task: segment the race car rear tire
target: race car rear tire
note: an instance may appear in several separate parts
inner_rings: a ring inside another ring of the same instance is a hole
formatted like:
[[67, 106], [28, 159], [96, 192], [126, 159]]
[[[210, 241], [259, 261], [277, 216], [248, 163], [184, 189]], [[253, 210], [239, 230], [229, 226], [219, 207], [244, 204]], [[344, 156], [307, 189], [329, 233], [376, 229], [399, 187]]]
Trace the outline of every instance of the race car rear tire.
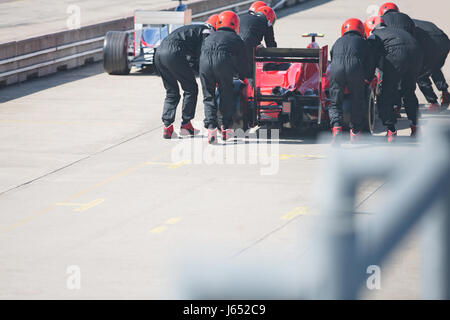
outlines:
[[381, 133], [384, 129], [380, 117], [379, 119], [379, 115], [378, 108], [375, 94], [371, 89], [368, 95], [368, 103], [366, 120], [366, 124], [367, 132], [371, 134]]
[[113, 75], [125, 75], [129, 74], [131, 67], [128, 61], [128, 38], [129, 36], [127, 32], [115, 31], [109, 31], [105, 37], [103, 51], [103, 59], [104, 69], [108, 74]]

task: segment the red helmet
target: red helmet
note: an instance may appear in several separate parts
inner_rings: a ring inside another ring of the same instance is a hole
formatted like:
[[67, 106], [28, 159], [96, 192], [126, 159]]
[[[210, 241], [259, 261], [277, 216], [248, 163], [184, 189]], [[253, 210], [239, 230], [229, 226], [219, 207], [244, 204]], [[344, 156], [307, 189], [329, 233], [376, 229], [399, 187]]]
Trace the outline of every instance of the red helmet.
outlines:
[[368, 38], [373, 30], [377, 25], [384, 24], [384, 20], [381, 17], [377, 16], [373, 16], [369, 18], [364, 22], [364, 24], [366, 37]]
[[267, 6], [267, 4], [265, 2], [261, 1], [257, 1], [255, 2], [250, 6], [249, 11], [251, 11], [255, 12], [255, 11], [258, 7]]
[[351, 31], [355, 31], [361, 34], [361, 36], [365, 37], [364, 29], [364, 25], [363, 24], [360, 20], [355, 18], [351, 18], [351, 19], [346, 20], [342, 26], [341, 31], [341, 36], [342, 36], [346, 33]]
[[208, 27], [213, 28], [215, 31], [217, 28], [217, 24], [219, 17], [218, 13], [213, 15], [211, 15], [205, 23]]
[[394, 11], [398, 12], [400, 11], [397, 5], [393, 3], [389, 2], [388, 3], [384, 3], [382, 6], [381, 4], [378, 15], [381, 17], [382, 16], [386, 13], [390, 11]]
[[273, 9], [267, 6], [263, 6], [256, 8], [255, 13], [255, 14], [263, 16], [267, 19], [269, 27], [270, 26], [271, 26], [275, 23], [276, 17], [276, 15]]
[[217, 29], [224, 28], [229, 28], [233, 29], [236, 33], [239, 33], [240, 21], [239, 16], [238, 18], [237, 14], [232, 11], [225, 11], [221, 13], [220, 12], [218, 19], [217, 25]]

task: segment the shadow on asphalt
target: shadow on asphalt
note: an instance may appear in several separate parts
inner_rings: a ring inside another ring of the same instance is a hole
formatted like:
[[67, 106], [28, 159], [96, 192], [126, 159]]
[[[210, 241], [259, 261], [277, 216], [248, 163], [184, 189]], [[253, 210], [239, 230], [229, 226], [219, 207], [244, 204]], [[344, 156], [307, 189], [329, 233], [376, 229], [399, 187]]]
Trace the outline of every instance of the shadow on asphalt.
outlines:
[[[98, 75], [104, 73], [103, 64], [102, 62], [97, 62], [92, 64], [91, 64], [53, 74], [16, 84], [11, 85], [0, 89], [0, 103], [11, 101], [20, 98], [45, 90], [72, 82]], [[115, 75], [110, 77], [118, 77], [153, 76], [158, 76], [144, 71], [131, 72], [129, 75]]]
[[45, 90], [71, 82], [80, 80], [103, 73], [103, 63], [94, 63], [92, 64], [60, 72], [20, 83], [11, 85], [0, 89], [0, 103], [6, 102], [20, 98]]
[[[300, 136], [293, 138], [287, 138], [280, 136], [279, 140], [263, 139], [262, 140], [256, 139], [251, 140], [240, 138], [234, 139], [217, 145], [220, 146], [239, 145], [262, 144], [273, 144], [271, 143], [282, 145], [329, 145], [331, 142], [331, 134], [322, 134], [325, 132], [321, 132], [320, 137], [314, 138], [309, 138], [304, 136]], [[387, 144], [385, 135], [379, 136], [363, 137], [360, 143], [355, 144], [351, 143], [347, 137], [344, 137], [341, 142], [343, 146], [347, 145], [352, 147], [352, 149], [363, 149], [384, 148], [387, 146], [418, 146], [418, 143], [416, 139], [409, 136], [398, 136], [395, 142], [391, 144]], [[207, 139], [206, 135], [201, 138]]]

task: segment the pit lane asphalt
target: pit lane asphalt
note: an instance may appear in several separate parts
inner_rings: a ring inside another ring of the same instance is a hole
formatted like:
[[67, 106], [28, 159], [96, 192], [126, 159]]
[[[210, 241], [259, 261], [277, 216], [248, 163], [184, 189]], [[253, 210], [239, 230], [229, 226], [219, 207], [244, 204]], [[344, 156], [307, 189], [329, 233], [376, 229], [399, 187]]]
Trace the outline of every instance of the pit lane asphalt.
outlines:
[[133, 15], [134, 9], [157, 10], [161, 8], [173, 6], [174, 2], [167, 0], [154, 0], [150, 1], [142, 0], [131, 0], [126, 2], [119, 0], [97, 0], [93, 1], [87, 0], [74, 1], [68, 0], [13, 0], [11, 1], [1, 1], [0, 6], [0, 42], [5, 43], [11, 41], [17, 41], [52, 33], [68, 30], [68, 23], [73, 26], [74, 18], [79, 17], [80, 26], [82, 27], [104, 21], [117, 19]]
[[[225, 261], [251, 261], [256, 271], [265, 257], [282, 265], [295, 266], [311, 246], [312, 225], [316, 211], [315, 193], [317, 180], [327, 160], [328, 149], [327, 140], [317, 140], [306, 137], [281, 140], [279, 146], [262, 144], [257, 149], [254, 143], [238, 146], [246, 155], [272, 153], [272, 164], [280, 163], [274, 175], [262, 175], [262, 169], [269, 169], [268, 158], [263, 158], [255, 165], [248, 160], [243, 164], [208, 164], [208, 156], [190, 161], [179, 157], [180, 146], [194, 140], [206, 150], [206, 140], [201, 138], [165, 141], [161, 137], [161, 110], [164, 92], [161, 80], [157, 77], [134, 72], [126, 77], [106, 75], [100, 63], [90, 66], [2, 89], [0, 95], [0, 298], [44, 299], [49, 298], [181, 298], [180, 280], [185, 275], [183, 262], [186, 256], [217, 257]], [[350, 16], [365, 18], [367, 9], [374, 1], [337, 0], [333, 1], [316, 1], [285, 10], [275, 26], [279, 47], [304, 47], [308, 42], [299, 35], [306, 32], [321, 32], [327, 34], [319, 43], [332, 45], [338, 36], [341, 23]], [[417, 235], [413, 233], [382, 268], [382, 289], [363, 293], [363, 298], [419, 298], [419, 256]], [[372, 213], [383, 194], [383, 181], [369, 181], [358, 191], [358, 216], [361, 221]], [[432, 15], [421, 1], [398, 1], [401, 9], [414, 17], [432, 20], [448, 32], [450, 28], [443, 11]], [[399, 131], [404, 144], [394, 147], [409, 151], [417, 145], [408, 138], [409, 129], [404, 129]], [[81, 271], [81, 286], [79, 290], [70, 290], [72, 270]], [[201, 125], [203, 110], [200, 93], [195, 124]], [[437, 116], [423, 115], [424, 120], [435, 116], [448, 121], [448, 111]], [[377, 144], [356, 146], [360, 148], [387, 149]], [[230, 150], [234, 145], [214, 147], [214, 150]], [[285, 279], [295, 278], [294, 274], [284, 274]], [[444, 73], [450, 78], [448, 63]], [[408, 127], [403, 120], [399, 127]], [[423, 96], [418, 92], [419, 99], [424, 102]], [[349, 150], [356, 147], [345, 145]]]

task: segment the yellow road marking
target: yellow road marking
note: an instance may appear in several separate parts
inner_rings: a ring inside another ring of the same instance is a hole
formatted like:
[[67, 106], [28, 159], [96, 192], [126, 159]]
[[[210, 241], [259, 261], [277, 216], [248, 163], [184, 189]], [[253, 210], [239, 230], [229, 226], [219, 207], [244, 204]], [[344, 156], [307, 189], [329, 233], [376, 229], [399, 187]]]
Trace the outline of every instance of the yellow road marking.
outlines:
[[160, 233], [164, 231], [167, 227], [165, 226], [159, 226], [155, 228], [154, 228], [149, 232], [153, 233]]
[[[64, 201], [62, 203], [70, 202], [75, 199], [76, 199], [89, 192], [99, 188], [118, 179], [131, 173], [146, 165], [145, 162], [124, 171], [100, 182], [91, 187], [74, 194]], [[25, 224], [31, 220], [50, 211], [57, 206], [55, 203], [37, 213], [24, 218], [21, 220], [0, 230], [0, 234], [3, 234], [12, 230], [20, 226]]]
[[178, 168], [186, 164], [188, 164], [191, 162], [188, 160], [184, 160], [186, 161], [181, 161], [177, 163], [170, 165], [169, 168], [174, 169]]
[[107, 199], [97, 199], [87, 203], [78, 203], [62, 202], [56, 203], [53, 205], [60, 206], [69, 206], [78, 207], [73, 210], [79, 212], [85, 211], [104, 202]]
[[[177, 217], [176, 217], [168, 219], [163, 223], [166, 225], [173, 225], [181, 221], [181, 218]], [[157, 227], [156, 227], [150, 230], [151, 233], [160, 233], [166, 230], [167, 228], [167, 226], [162, 225]]]
[[190, 162], [189, 160], [184, 160], [186, 161], [181, 161], [176, 163], [170, 162], [155, 162], [151, 161], [145, 163], [148, 165], [157, 165], [166, 166], [171, 169], [175, 169], [187, 164], [191, 163]]
[[296, 207], [296, 208], [292, 210], [286, 214], [281, 217], [282, 220], [291, 220], [300, 215], [305, 215], [309, 214], [309, 212], [308, 207]]
[[166, 224], [172, 225], [177, 223], [182, 219], [180, 218], [176, 217], [178, 218], [172, 218], [168, 219], [165, 223]]
[[21, 220], [13, 224], [8, 226], [3, 229], [0, 229], [0, 234], [3, 234], [16, 228], [27, 223], [29, 221], [33, 219], [50, 211], [54, 207], [52, 206], [43, 209], [37, 213], [24, 218]]
[[68, 202], [77, 198], [89, 192], [99, 188], [118, 179], [122, 177], [130, 174], [137, 170], [146, 165], [146, 163], [145, 162], [136, 166], [121, 172], [121, 173], [115, 175], [96, 184], [95, 185], [70, 196], [65, 202], [67, 201]]
[[294, 157], [294, 155], [284, 154], [280, 154], [279, 159], [282, 160], [287, 160], [293, 157]]
[[[123, 171], [92, 186], [74, 194], [70, 196], [65, 200], [59, 203], [54, 203], [48, 207], [42, 210], [35, 214], [30, 215], [17, 222], [10, 225], [0, 230], [0, 235], [10, 231], [20, 226], [25, 224], [31, 220], [35, 218], [48, 212], [57, 206], [64, 204], [65, 205], [69, 205], [68, 203], [84, 195], [105, 185], [115, 181], [134, 172], [139, 169], [147, 165], [155, 164], [160, 165], [168, 166], [168, 168], [178, 168], [186, 164], [190, 163], [190, 161], [182, 161], [174, 164], [173, 162], [159, 162], [147, 161], [140, 164], [136, 166]], [[79, 211], [84, 211], [103, 202], [105, 199], [98, 199], [86, 204], [81, 204], [79, 203], [75, 205], [82, 205], [82, 206], [74, 210]]]
[[169, 162], [161, 162], [149, 161], [144, 164], [149, 165], [160, 165], [164, 166], [168, 165], [166, 166], [173, 164]]

